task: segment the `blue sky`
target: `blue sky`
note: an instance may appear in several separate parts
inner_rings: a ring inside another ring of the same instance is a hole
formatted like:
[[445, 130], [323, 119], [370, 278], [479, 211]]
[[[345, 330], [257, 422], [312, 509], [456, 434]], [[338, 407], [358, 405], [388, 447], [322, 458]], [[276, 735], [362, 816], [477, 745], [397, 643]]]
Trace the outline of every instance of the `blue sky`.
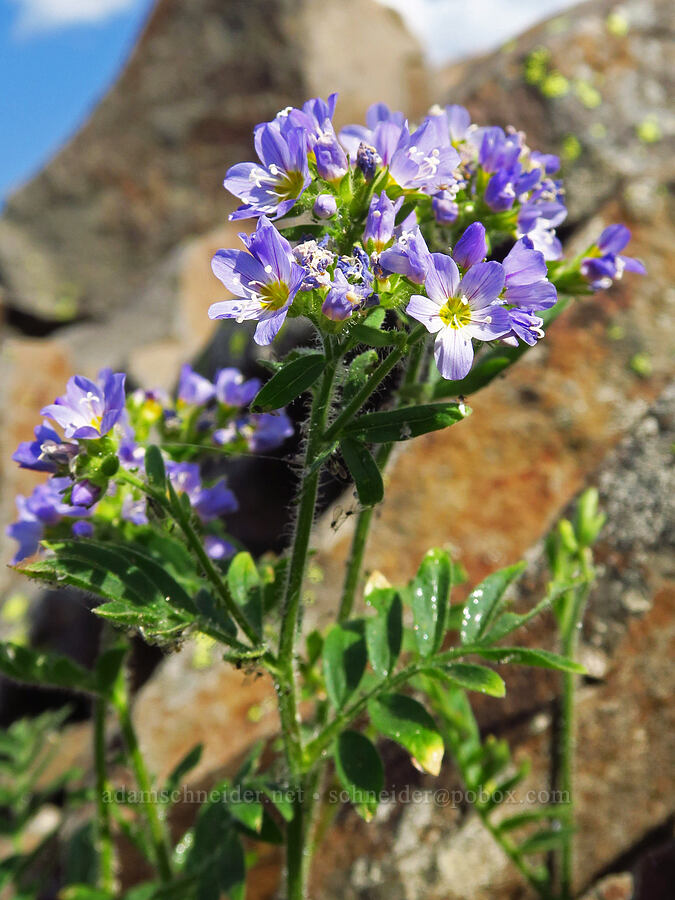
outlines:
[[[3, 134], [0, 144], [0, 207], [7, 194], [38, 171], [80, 125], [117, 76], [153, 4], [153, 0], [0, 0], [0, 118]], [[571, 4], [571, 0], [451, 0], [379, 0], [399, 10], [423, 44], [432, 63], [442, 63], [498, 45], [535, 22]]]

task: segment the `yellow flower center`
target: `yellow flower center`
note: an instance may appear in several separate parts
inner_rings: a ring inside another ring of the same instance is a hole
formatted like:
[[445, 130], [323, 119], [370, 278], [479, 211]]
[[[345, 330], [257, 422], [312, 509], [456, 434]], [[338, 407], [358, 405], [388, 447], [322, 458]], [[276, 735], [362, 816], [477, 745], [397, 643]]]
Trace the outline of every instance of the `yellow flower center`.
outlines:
[[470, 324], [471, 320], [471, 308], [465, 297], [451, 297], [440, 310], [439, 315], [444, 325], [457, 329], [462, 328]]
[[286, 172], [274, 187], [274, 193], [278, 196], [280, 200], [294, 199], [299, 196], [304, 186], [304, 178], [302, 172], [298, 171]]
[[289, 292], [288, 287], [284, 282], [276, 281], [262, 285], [259, 291], [261, 303], [265, 305], [266, 310], [271, 311], [276, 311], [280, 309], [284, 306], [288, 299]]

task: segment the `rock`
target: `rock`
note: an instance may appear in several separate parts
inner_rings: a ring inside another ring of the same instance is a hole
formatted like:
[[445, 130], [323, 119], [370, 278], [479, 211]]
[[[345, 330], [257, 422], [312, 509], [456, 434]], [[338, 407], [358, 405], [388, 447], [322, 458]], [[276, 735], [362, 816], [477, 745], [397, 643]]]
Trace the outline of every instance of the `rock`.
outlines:
[[623, 192], [624, 201], [638, 217], [648, 217], [665, 199], [675, 138], [675, 115], [669, 101], [675, 87], [672, 65], [675, 12], [669, 0], [630, 0], [619, 4], [611, 0], [593, 1], [569, 10], [537, 26], [480, 61], [474, 60], [450, 67], [439, 77], [443, 101], [466, 104], [479, 124], [511, 124], [526, 131], [532, 145], [561, 155], [566, 165], [564, 170], [571, 221], [577, 223], [595, 213], [600, 205]]
[[[194, 0], [189, 4], [159, 0], [120, 78], [78, 133], [43, 172], [9, 198], [0, 222], [0, 279], [5, 303], [39, 316], [59, 318], [66, 294], [73, 310], [94, 318], [99, 326], [128, 312], [132, 323], [153, 272], [178, 245], [225, 222], [234, 202], [221, 186], [228, 166], [252, 157], [252, 127], [274, 116], [279, 109], [334, 90], [344, 91], [339, 114], [340, 122], [361, 118], [374, 96], [419, 113], [427, 101], [422, 54], [396, 14], [371, 0], [328, 0], [318, 6], [310, 0], [257, 0], [224, 4], [217, 0]], [[120, 361], [131, 347], [149, 340], [146, 332], [127, 327], [115, 331], [117, 344], [98, 342], [102, 363]], [[163, 299], [145, 295], [143, 303], [155, 313], [155, 340], [170, 337], [177, 317], [164, 315], [163, 304], [176, 302], [172, 290]], [[334, 40], [345, 21], [360, 23], [350, 40]]]

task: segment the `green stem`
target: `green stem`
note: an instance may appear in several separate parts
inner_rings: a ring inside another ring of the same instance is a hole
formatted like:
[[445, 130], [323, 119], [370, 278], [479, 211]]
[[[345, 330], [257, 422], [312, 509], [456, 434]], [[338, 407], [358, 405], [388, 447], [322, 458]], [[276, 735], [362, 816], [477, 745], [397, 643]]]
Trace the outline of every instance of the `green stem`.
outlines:
[[[338, 621], [343, 621], [349, 618], [353, 608], [366, 549], [367, 541], [375, 507], [364, 507], [360, 512], [357, 519], [346, 570], [342, 596], [338, 613]], [[414, 384], [418, 377], [420, 367], [424, 357], [424, 344], [417, 340], [411, 348], [403, 384], [406, 387]], [[393, 443], [380, 445], [375, 456], [376, 463], [380, 471], [384, 471], [391, 455], [393, 448]]]
[[360, 410], [365, 402], [369, 398], [386, 376], [402, 358], [409, 349], [427, 333], [423, 325], [419, 325], [410, 332], [406, 341], [390, 352], [381, 362], [366, 382], [347, 404], [324, 434], [324, 440], [328, 443], [336, 438], [344, 427]]
[[518, 851], [516, 846], [507, 838], [492, 824], [488, 816], [479, 812], [482, 823], [493, 839], [523, 876], [536, 891], [542, 900], [551, 900], [551, 891], [547, 877], [539, 877], [526, 862]]
[[[575, 720], [575, 707], [577, 675], [566, 672], [563, 676], [563, 686], [561, 702], [558, 757], [559, 767], [556, 787], [569, 812], [561, 843], [559, 881], [561, 900], [571, 900], [573, 893], [573, 881], [574, 869], [572, 816], [573, 812], [574, 760], [576, 735]], [[593, 572], [587, 555], [591, 552], [585, 549], [581, 560], [582, 572], [586, 580], [583, 585], [571, 592], [567, 601], [568, 612], [565, 618], [562, 630], [562, 653], [573, 661], [576, 657], [580, 629], [588, 596], [593, 578]]]
[[172, 878], [169, 837], [165, 822], [159, 811], [159, 807], [153, 800], [152, 782], [141, 751], [131, 715], [124, 674], [122, 672], [113, 691], [112, 702], [116, 710], [127, 752], [141, 797], [141, 802], [155, 858], [155, 862], [160, 880], [167, 884]]
[[286, 864], [287, 900], [305, 900], [307, 894], [305, 889], [307, 869], [305, 861], [304, 847], [305, 837], [305, 820], [302, 789], [297, 791], [293, 801], [293, 819], [289, 822], [286, 832]]
[[185, 537], [188, 545], [201, 565], [206, 575], [224, 604], [228, 613], [238, 625], [254, 646], [259, 646], [260, 638], [232, 598], [219, 572], [206, 552], [200, 539], [190, 522], [189, 518], [178, 502], [173, 505], [164, 493], [156, 490], [136, 476], [127, 471], [120, 470], [116, 476], [117, 481], [124, 481], [147, 495], [177, 522]]
[[97, 812], [97, 839], [99, 870], [98, 875], [98, 885], [101, 890], [112, 894], [114, 890], [114, 850], [112, 836], [110, 810], [109, 805], [105, 798], [110, 786], [107, 776], [106, 765], [106, 742], [105, 729], [107, 710], [107, 702], [105, 698], [99, 697], [95, 700], [94, 711], [94, 755], [96, 778]]
[[277, 695], [282, 728], [291, 778], [296, 779], [302, 770], [302, 748], [299, 730], [294, 663], [294, 648], [311, 532], [313, 526], [321, 467], [313, 465], [322, 445], [322, 434], [329, 408], [334, 378], [338, 360], [333, 356], [329, 356], [319, 387], [314, 396], [311, 409], [304, 464], [305, 475], [302, 484], [294, 539], [289, 564], [289, 571], [283, 607], [278, 656], [279, 673]]

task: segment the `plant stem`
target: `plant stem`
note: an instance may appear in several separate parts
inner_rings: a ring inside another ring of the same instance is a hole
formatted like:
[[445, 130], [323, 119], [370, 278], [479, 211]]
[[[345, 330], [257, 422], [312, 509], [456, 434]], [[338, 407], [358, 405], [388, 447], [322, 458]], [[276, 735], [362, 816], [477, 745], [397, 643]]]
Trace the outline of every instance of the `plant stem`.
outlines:
[[385, 357], [360, 389], [346, 405], [325, 433], [324, 440], [329, 442], [335, 439], [343, 428], [360, 410], [365, 402], [394, 367], [402, 358], [408, 350], [423, 337], [426, 331], [423, 325], [419, 325], [411, 331], [406, 342], [398, 346]]
[[[575, 701], [577, 675], [567, 672], [563, 676], [563, 686], [561, 702], [558, 756], [559, 762], [558, 782], [556, 786], [570, 812], [570, 820], [573, 812], [574, 764], [575, 742]], [[594, 573], [588, 559], [589, 550], [584, 550], [581, 562], [583, 574], [586, 580], [581, 586], [572, 591], [567, 599], [568, 613], [565, 617], [562, 633], [562, 653], [570, 659], [574, 660], [576, 656], [580, 628]], [[561, 844], [559, 882], [561, 900], [571, 900], [573, 893], [573, 828], [567, 828], [563, 835]], [[568, 821], [566, 825], [573, 825], [572, 821]]]
[[106, 767], [106, 742], [105, 729], [107, 710], [107, 701], [102, 697], [97, 697], [94, 704], [94, 755], [96, 778], [97, 812], [97, 843], [99, 868], [98, 875], [98, 885], [101, 890], [110, 893], [114, 892], [114, 850], [112, 838], [110, 810], [105, 795], [109, 788]]
[[551, 893], [548, 879], [539, 877], [537, 875], [518, 852], [517, 847], [494, 826], [487, 815], [479, 812], [482, 823], [493, 839], [523, 876], [536, 891], [542, 900], [549, 900]]
[[305, 900], [306, 894], [305, 890], [307, 869], [304, 850], [305, 836], [305, 820], [302, 788], [295, 793], [293, 804], [293, 819], [289, 822], [286, 832], [286, 869], [287, 891], [286, 900]]
[[141, 796], [141, 803], [146, 820], [159, 877], [163, 883], [170, 882], [172, 875], [171, 868], [169, 836], [164, 819], [160, 814], [152, 796], [152, 782], [143, 757], [132, 720], [124, 674], [121, 673], [113, 690], [112, 701], [118, 715], [121, 729], [128, 755]]
[[[353, 609], [371, 523], [375, 507], [371, 506], [360, 509], [353, 536], [345, 576], [344, 585], [337, 618], [339, 622], [348, 619]], [[391, 454], [393, 447], [392, 443], [380, 445], [374, 459], [381, 472], [385, 468]]]
[[[354, 604], [364, 558], [371, 523], [375, 507], [364, 507], [360, 512], [357, 519], [346, 570], [343, 590], [337, 620], [341, 622], [349, 618]], [[424, 355], [424, 344], [417, 339], [411, 349], [402, 386], [410, 386], [416, 382]], [[393, 449], [393, 443], [380, 445], [375, 456], [376, 464], [381, 472], [385, 469]]]

